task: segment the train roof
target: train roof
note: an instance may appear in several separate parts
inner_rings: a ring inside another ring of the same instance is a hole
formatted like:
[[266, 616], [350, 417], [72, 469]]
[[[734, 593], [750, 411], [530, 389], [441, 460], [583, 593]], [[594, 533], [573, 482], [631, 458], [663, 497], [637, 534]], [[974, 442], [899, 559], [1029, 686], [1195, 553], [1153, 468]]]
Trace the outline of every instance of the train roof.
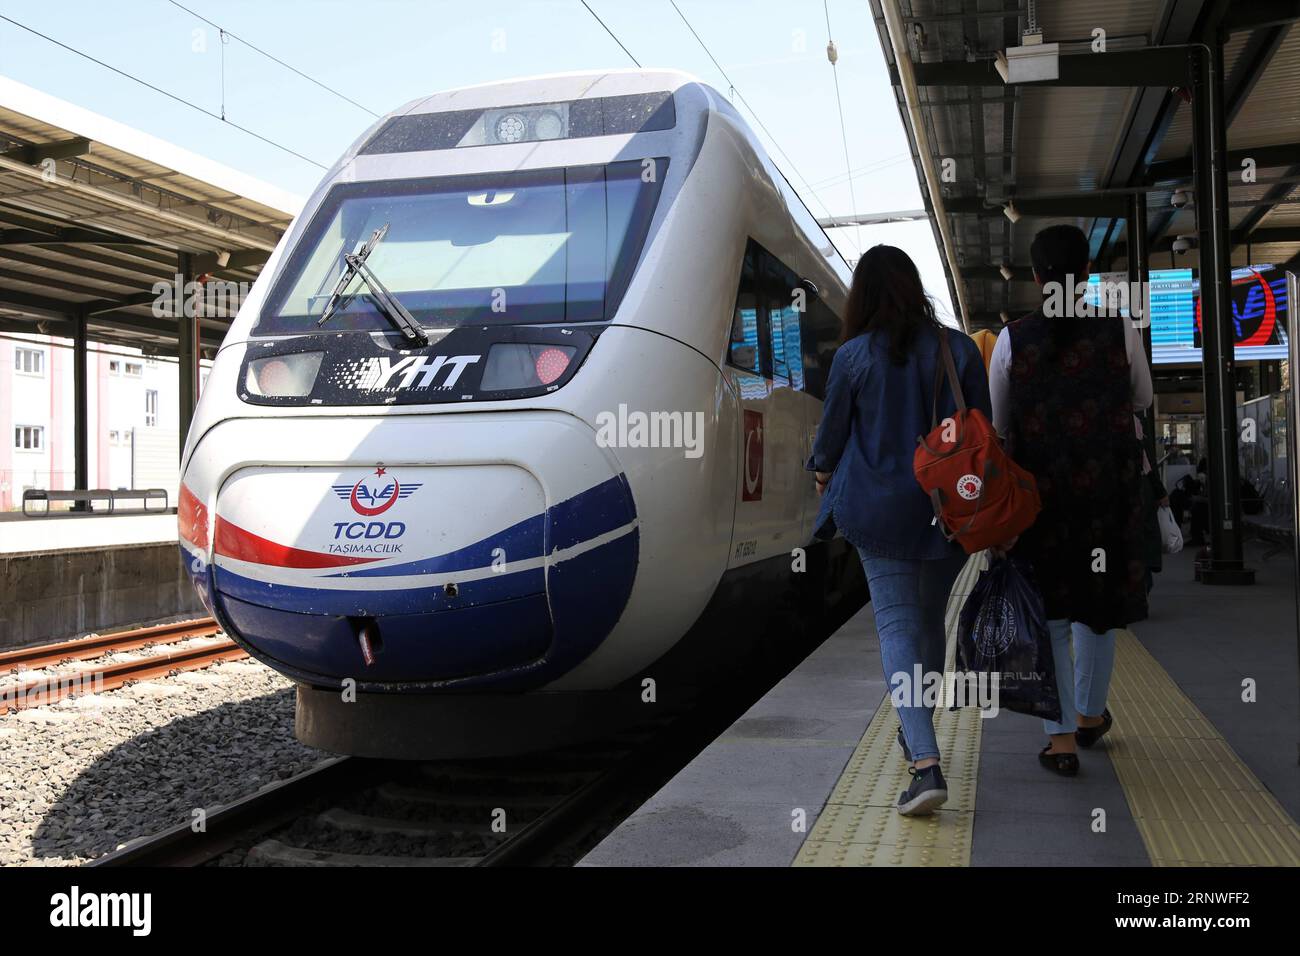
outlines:
[[565, 101], [665, 91], [675, 93], [685, 86], [698, 85], [716, 97], [716, 91], [688, 72], [668, 69], [641, 70], [622, 69], [544, 74], [441, 91], [413, 100], [388, 115], [394, 116], [465, 109], [483, 109], [531, 103]]

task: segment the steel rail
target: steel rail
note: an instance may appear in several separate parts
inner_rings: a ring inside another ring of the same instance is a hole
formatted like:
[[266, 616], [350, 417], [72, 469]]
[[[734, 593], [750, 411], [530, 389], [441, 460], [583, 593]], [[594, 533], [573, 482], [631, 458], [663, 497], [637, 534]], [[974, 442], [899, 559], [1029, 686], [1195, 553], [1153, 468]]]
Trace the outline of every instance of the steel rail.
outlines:
[[107, 652], [134, 649], [152, 644], [169, 643], [189, 638], [216, 634], [220, 628], [212, 618], [201, 618], [158, 625], [110, 634], [41, 645], [0, 653], [0, 672], [16, 668], [36, 669], [69, 660], [86, 660], [101, 656]]

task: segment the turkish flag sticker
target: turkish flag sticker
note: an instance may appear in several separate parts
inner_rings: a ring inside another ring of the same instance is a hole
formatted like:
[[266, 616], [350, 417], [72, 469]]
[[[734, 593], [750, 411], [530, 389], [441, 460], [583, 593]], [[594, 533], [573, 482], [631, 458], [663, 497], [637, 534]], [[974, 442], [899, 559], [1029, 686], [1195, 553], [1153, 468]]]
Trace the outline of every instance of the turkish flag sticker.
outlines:
[[747, 409], [744, 412], [744, 473], [742, 477], [742, 501], [757, 501], [762, 499], [763, 483], [763, 417], [761, 412]]

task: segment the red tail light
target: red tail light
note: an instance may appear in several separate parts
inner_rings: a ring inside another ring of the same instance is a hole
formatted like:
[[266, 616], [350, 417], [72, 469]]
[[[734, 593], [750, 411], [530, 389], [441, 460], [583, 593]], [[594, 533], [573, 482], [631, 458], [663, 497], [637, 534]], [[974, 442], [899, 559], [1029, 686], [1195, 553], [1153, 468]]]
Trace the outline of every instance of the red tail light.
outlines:
[[499, 391], [534, 388], [551, 385], [560, 380], [568, 370], [576, 351], [574, 347], [516, 343], [497, 343], [489, 351], [480, 389], [484, 391]]
[[538, 379], [544, 385], [548, 385], [560, 378], [568, 367], [570, 360], [570, 353], [563, 349], [555, 347], [548, 347], [538, 355], [535, 361], [535, 371]]
[[177, 512], [179, 537], [202, 550], [207, 550], [209, 542], [208, 515], [206, 506], [200, 501], [186, 485], [182, 483], [179, 490], [179, 498]]

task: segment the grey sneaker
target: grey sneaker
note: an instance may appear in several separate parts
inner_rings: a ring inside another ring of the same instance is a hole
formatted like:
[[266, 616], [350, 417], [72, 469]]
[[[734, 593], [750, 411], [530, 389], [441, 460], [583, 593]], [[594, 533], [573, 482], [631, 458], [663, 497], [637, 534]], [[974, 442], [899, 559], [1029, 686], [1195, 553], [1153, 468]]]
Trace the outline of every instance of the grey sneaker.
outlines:
[[948, 798], [946, 783], [938, 764], [921, 769], [909, 768], [909, 773], [912, 777], [909, 787], [901, 793], [897, 803], [898, 812], [905, 816], [922, 816], [930, 814], [944, 804]]

